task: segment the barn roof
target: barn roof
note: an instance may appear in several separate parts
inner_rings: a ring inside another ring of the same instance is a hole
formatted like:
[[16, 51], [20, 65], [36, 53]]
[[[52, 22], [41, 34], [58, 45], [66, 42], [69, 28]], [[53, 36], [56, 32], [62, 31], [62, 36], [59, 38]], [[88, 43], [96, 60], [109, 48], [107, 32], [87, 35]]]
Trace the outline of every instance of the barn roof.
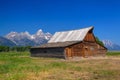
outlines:
[[63, 42], [70, 41], [83, 41], [83, 40], [88, 32], [89, 31], [93, 29], [92, 25], [91, 27], [81, 29], [68, 31], [58, 32], [56, 32], [53, 36], [48, 42], [49, 43]]
[[91, 27], [81, 29], [68, 31], [58, 32], [56, 32], [53, 36], [48, 42], [47, 44], [43, 44], [43, 45], [36, 47], [32, 47], [35, 48], [46, 48], [59, 47], [66, 47], [77, 43], [83, 41], [83, 40], [87, 34], [90, 30], [94, 30], [93, 29], [92, 25]]
[[68, 42], [63, 42], [51, 43], [44, 44], [40, 46], [36, 47], [33, 48], [47, 48], [60, 47], [65, 47], [78, 43], [78, 41], [70, 41]]

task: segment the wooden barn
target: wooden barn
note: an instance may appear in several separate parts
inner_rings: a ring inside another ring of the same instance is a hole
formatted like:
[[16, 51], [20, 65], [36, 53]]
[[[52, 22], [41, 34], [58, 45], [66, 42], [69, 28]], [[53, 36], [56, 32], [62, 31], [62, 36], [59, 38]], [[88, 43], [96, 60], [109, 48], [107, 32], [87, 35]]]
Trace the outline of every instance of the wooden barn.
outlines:
[[105, 55], [107, 51], [107, 49], [103, 46], [102, 46], [96, 42], [95, 35], [94, 37], [93, 30], [95, 28], [91, 27], [87, 27], [89, 28], [85, 28], [76, 30], [66, 31], [60, 32], [56, 32], [53, 36], [48, 42], [48, 43], [45, 44], [37, 47], [32, 47], [30, 51], [31, 52], [31, 56], [38, 57], [53, 57], [62, 58], [66, 59], [76, 57], [82, 57], [97, 56], [105, 56]]

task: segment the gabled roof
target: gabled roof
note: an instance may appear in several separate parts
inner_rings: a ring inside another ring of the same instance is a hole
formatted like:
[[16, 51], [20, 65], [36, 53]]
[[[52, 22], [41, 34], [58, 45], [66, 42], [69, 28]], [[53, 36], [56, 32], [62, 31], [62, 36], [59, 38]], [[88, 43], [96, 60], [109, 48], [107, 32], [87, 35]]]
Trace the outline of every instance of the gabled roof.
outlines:
[[66, 31], [60, 32], [56, 32], [50, 40], [49, 40], [47, 44], [43, 44], [43, 45], [36, 47], [32, 47], [35, 48], [46, 48], [59, 47], [66, 47], [80, 42], [84, 40], [85, 37], [90, 30], [93, 30], [93, 27], [87, 27], [89, 28], [85, 28], [77, 30]]
[[89, 31], [93, 29], [93, 27], [87, 27], [89, 28], [85, 28], [77, 30], [66, 31], [60, 32], [56, 32], [53, 36], [48, 42], [49, 43], [55, 43], [60, 42], [73, 41], [83, 41], [83, 40], [87, 34], [88, 32]]

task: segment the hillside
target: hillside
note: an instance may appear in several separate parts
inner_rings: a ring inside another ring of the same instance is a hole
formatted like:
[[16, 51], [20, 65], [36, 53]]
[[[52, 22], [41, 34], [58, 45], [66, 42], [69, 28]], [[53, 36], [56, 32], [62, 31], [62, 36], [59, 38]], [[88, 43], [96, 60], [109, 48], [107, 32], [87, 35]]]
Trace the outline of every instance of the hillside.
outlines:
[[0, 35], [0, 45], [5, 46], [16, 46], [16, 44], [12, 41], [4, 37], [1, 37]]

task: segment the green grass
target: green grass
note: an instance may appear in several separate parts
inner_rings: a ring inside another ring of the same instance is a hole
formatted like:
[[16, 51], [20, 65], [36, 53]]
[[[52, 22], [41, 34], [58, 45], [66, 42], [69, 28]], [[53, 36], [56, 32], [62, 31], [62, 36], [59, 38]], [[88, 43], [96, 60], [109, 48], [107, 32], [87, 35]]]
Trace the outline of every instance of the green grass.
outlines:
[[[30, 53], [28, 52], [3, 52], [1, 53], [0, 54], [0, 80], [119, 80], [120, 76], [120, 56], [119, 52], [108, 52], [107, 54], [108, 58], [110, 55], [110, 57], [111, 58], [105, 59], [85, 59], [77, 61], [72, 61], [60, 59], [54, 58], [42, 58], [30, 57]], [[112, 56], [115, 58], [117, 56], [118, 58], [113, 60], [111, 56]]]
[[107, 54], [107, 56], [120, 56], [120, 52], [118, 51], [108, 51]]

